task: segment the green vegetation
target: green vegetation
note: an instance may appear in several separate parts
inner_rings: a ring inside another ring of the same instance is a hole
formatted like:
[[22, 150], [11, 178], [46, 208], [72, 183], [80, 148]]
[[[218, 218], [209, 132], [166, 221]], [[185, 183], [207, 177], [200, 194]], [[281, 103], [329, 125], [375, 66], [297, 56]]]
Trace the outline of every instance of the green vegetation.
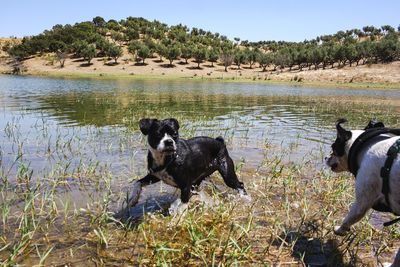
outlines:
[[201, 63], [205, 60], [206, 60], [208, 55], [207, 54], [207, 48], [204, 46], [198, 46], [193, 49], [192, 54], [195, 60], [198, 65], [197, 67], [200, 68], [200, 63]]
[[110, 45], [107, 50], [106, 55], [114, 59], [115, 63], [117, 63], [118, 58], [122, 56], [122, 48], [118, 46], [114, 45]]
[[[369, 26], [358, 29], [337, 32], [336, 34], [319, 36], [314, 39], [301, 42], [268, 41], [252, 42], [235, 37], [233, 42], [225, 36], [196, 28], [190, 29], [182, 24], [169, 26], [158, 21], [149, 21], [143, 18], [129, 17], [121, 21], [111, 20], [107, 22], [102, 17], [96, 17], [91, 21], [81, 22], [74, 25], [55, 25], [51, 30], [47, 30], [36, 36], [24, 38], [20, 44], [7, 47], [8, 54], [17, 59], [22, 60], [39, 53], [58, 52], [71, 53], [78, 57], [82, 57], [82, 46], [95, 44], [96, 56], [109, 56], [116, 61], [122, 54], [121, 47], [128, 47], [129, 52], [135, 55], [143, 62], [148, 57], [153, 57], [156, 52], [162, 63], [162, 57], [168, 58], [171, 67], [173, 61], [179, 58], [185, 59], [186, 64], [192, 56], [199, 66], [208, 58], [213, 65], [219, 59], [227, 71], [233, 60], [238, 69], [243, 63], [248, 63], [252, 69], [256, 62], [260, 68], [265, 71], [268, 66], [273, 65], [275, 70], [291, 69], [295, 68], [301, 71], [305, 67], [309, 69], [350, 66], [362, 64], [385, 63], [400, 59], [400, 49], [399, 32], [389, 25], [385, 25], [380, 28]], [[140, 48], [141, 56], [136, 54]], [[86, 55], [85, 60], [91, 61]], [[93, 50], [91, 47], [90, 56]]]
[[[328, 266], [358, 266], [373, 265], [377, 262], [389, 261], [399, 244], [400, 231], [394, 226], [378, 231], [368, 223], [368, 218], [364, 218], [345, 239], [332, 234], [333, 227], [341, 220], [353, 198], [354, 180], [350, 176], [333, 174], [329, 171], [315, 170], [313, 154], [322, 155], [317, 147], [296, 163], [284, 161], [301, 148], [295, 139], [291, 144], [278, 146], [272, 142], [268, 130], [260, 136], [263, 155], [258, 165], [248, 167], [246, 162], [237, 162], [237, 172], [246, 184], [253, 199], [251, 203], [244, 202], [225, 186], [217, 173], [203, 189], [207, 202], [195, 195], [191, 200], [189, 210], [178, 216], [164, 216], [160, 213], [150, 214], [132, 225], [121, 224], [112, 218], [112, 212], [122, 205], [125, 198], [125, 185], [140, 176], [124, 170], [115, 176], [112, 165], [98, 157], [107, 152], [112, 158], [133, 155], [145, 147], [145, 142], [137, 131], [137, 119], [147, 113], [150, 105], [154, 111], [153, 116], [172, 115], [182, 122], [181, 136], [190, 136], [195, 132], [209, 127], [209, 118], [230, 114], [229, 119], [222, 121], [207, 132], [213, 136], [224, 135], [231, 149], [246, 148], [248, 142], [242, 142], [232, 136], [246, 137], [249, 133], [237, 129], [241, 112], [227, 112], [241, 106], [246, 109], [249, 103], [274, 107], [287, 100], [276, 97], [245, 96], [239, 99], [232, 95], [203, 96], [181, 93], [177, 95], [166, 92], [158, 97], [129, 90], [119, 94], [99, 92], [93, 94], [70, 92], [64, 95], [44, 96], [39, 101], [49, 113], [82, 126], [67, 127], [67, 135], [61, 125], [53, 126], [49, 120], [30, 121], [31, 125], [21, 125], [23, 115], [19, 115], [8, 122], [3, 130], [7, 141], [18, 150], [11, 172], [8, 164], [0, 167], [0, 248], [0, 264], [5, 266], [22, 265], [77, 265], [90, 262], [99, 265], [187, 265], [196, 266], [225, 265], [309, 265], [315, 255]], [[397, 107], [381, 104], [372, 98], [373, 103], [358, 104], [347, 97], [340, 99], [291, 98], [291, 113], [320, 119], [315, 129], [325, 129], [340, 114], [348, 117], [354, 126], [363, 125], [368, 118], [375, 116], [394, 126], [399, 126]], [[27, 159], [30, 155], [25, 148], [34, 145], [34, 155], [47, 160], [43, 169], [33, 168]], [[32, 145], [22, 131], [27, 128], [39, 135]], [[126, 162], [126, 166], [143, 164], [132, 157]], [[349, 105], [356, 107], [353, 112], [348, 109]], [[7, 157], [7, 153], [1, 153], [2, 160]], [[100, 125], [108, 127], [91, 127], [91, 125]], [[194, 116], [182, 114], [183, 110]]]
[[164, 55], [169, 61], [169, 66], [172, 67], [173, 65], [173, 61], [177, 59], [179, 57], [180, 53], [180, 49], [179, 45], [175, 43], [172, 43], [166, 47], [166, 50]]

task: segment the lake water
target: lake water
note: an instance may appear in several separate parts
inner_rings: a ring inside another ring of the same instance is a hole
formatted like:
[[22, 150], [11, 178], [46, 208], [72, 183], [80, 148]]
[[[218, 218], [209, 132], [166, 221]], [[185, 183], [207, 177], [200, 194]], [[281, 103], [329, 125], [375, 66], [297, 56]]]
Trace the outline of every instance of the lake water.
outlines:
[[364, 127], [370, 118], [375, 117], [383, 119], [392, 126], [398, 125], [398, 106], [385, 104], [385, 100], [400, 100], [400, 90], [379, 90], [311, 88], [249, 83], [210, 82], [192, 81], [108, 80], [74, 80], [26, 77], [0, 76], [0, 139], [1, 167], [3, 176], [12, 182], [23, 167], [32, 170], [33, 178], [65, 173], [67, 181], [74, 181], [70, 174], [107, 169], [119, 186], [145, 174], [147, 145], [137, 126], [139, 119], [144, 117], [161, 118], [176, 117], [181, 123], [181, 137], [188, 138], [198, 135], [223, 136], [228, 144], [228, 148], [237, 165], [246, 171], [255, 170], [266, 158], [279, 157], [285, 162], [308, 163], [316, 169], [323, 169], [323, 157], [329, 153], [330, 145], [335, 138], [334, 122], [340, 117], [348, 117], [350, 126]]

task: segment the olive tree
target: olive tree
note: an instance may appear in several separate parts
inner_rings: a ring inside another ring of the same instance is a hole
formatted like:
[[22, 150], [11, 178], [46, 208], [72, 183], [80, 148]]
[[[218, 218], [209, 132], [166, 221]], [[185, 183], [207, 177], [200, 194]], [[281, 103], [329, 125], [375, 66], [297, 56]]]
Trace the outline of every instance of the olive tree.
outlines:
[[245, 62], [247, 58], [245, 52], [240, 50], [241, 49], [236, 49], [235, 53], [234, 54], [233, 60], [236, 65], [237, 65], [238, 69], [240, 69], [240, 65], [244, 63]]
[[184, 44], [181, 48], [181, 57], [185, 59], [185, 64], [188, 64], [188, 59], [192, 57], [194, 48], [193, 47], [191, 44]]
[[193, 51], [193, 56], [195, 60], [198, 65], [197, 68], [200, 68], [200, 63], [207, 59], [207, 51], [206, 47], [202, 46], [197, 46]]
[[137, 53], [138, 49], [144, 44], [141, 42], [136, 40], [131, 42], [130, 42], [128, 46], [128, 52], [132, 54], [135, 58], [137, 57]]
[[96, 56], [96, 49], [94, 45], [90, 44], [83, 48], [81, 52], [81, 56], [89, 63], [86, 64], [90, 65], [91, 64], [91, 60]]
[[118, 61], [117, 63], [118, 58], [122, 56], [123, 52], [122, 48], [116, 45], [110, 45], [108, 48], [107, 52], [107, 56], [108, 56], [114, 59], [116, 65], [118, 63]]
[[212, 48], [208, 50], [208, 61], [212, 62], [211, 63], [211, 67], [214, 67], [214, 63], [217, 62], [217, 61], [219, 57], [219, 49], [215, 48]]
[[261, 67], [263, 72], [265, 72], [267, 67], [271, 65], [273, 62], [273, 53], [271, 52], [267, 53], [260, 53], [257, 60]]
[[60, 64], [60, 68], [63, 68], [65, 64], [65, 62], [67, 58], [68, 54], [65, 52], [61, 51], [57, 51], [56, 54], [57, 62], [58, 60]]
[[142, 60], [143, 66], [145, 63], [145, 59], [149, 57], [151, 53], [150, 54], [150, 50], [148, 46], [143, 44], [138, 50], [137, 53], [138, 57]]
[[159, 61], [161, 62], [163, 61], [162, 57], [167, 54], [167, 46], [161, 43], [158, 43], [156, 46], [155, 50], [156, 52], [159, 56]]
[[229, 71], [228, 70], [228, 67], [232, 65], [233, 60], [234, 56], [233, 50], [227, 49], [225, 51], [224, 49], [220, 55], [220, 61], [223, 63], [225, 72]]
[[106, 22], [102, 17], [98, 16], [94, 17], [92, 21], [95, 26], [98, 27], [104, 27], [106, 23]]
[[249, 62], [250, 68], [250, 70], [256, 61], [257, 63], [258, 57], [259, 57], [261, 52], [260, 52], [258, 48], [253, 49], [251, 50], [248, 48], [247, 47], [245, 51], [244, 51]]
[[164, 55], [169, 61], [170, 62], [169, 65], [171, 68], [173, 65], [173, 61], [179, 57], [180, 53], [181, 53], [180, 48], [176, 43], [169, 45], [166, 50], [166, 54]]

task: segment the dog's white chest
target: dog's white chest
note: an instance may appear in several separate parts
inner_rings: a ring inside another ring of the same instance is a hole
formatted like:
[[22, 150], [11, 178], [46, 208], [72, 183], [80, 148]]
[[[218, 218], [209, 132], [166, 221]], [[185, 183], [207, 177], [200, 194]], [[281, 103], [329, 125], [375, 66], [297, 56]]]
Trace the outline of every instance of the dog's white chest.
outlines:
[[169, 185], [174, 187], [178, 187], [178, 186], [172, 176], [171, 176], [164, 170], [159, 172], [154, 173], [152, 174], [161, 180], [165, 183]]

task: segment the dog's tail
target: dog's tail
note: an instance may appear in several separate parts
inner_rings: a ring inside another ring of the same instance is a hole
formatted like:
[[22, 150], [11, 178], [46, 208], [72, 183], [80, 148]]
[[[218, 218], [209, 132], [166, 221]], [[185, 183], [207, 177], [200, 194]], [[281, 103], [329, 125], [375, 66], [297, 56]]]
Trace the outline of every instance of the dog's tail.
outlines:
[[224, 141], [223, 137], [219, 136], [216, 138], [215, 139], [224, 145], [225, 145], [225, 141]]

